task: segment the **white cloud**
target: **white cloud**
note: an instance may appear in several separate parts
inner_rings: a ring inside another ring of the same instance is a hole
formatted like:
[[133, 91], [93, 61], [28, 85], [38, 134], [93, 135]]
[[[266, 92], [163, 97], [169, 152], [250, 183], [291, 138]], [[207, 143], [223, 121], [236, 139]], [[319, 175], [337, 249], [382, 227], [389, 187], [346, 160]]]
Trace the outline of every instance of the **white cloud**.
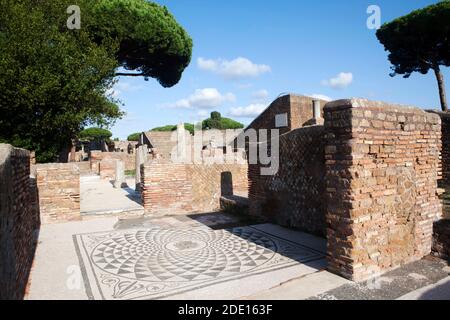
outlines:
[[242, 118], [251, 118], [255, 117], [259, 115], [265, 110], [267, 106], [264, 104], [250, 104], [249, 106], [243, 107], [231, 108], [229, 115], [233, 117]]
[[328, 80], [324, 80], [322, 81], [322, 85], [331, 87], [337, 89], [343, 89], [349, 86], [353, 81], [353, 75], [354, 74], [350, 73], [341, 72], [335, 77]]
[[256, 91], [252, 93], [252, 98], [256, 101], [263, 101], [268, 98], [269, 94], [267, 90], [263, 89], [263, 90]]
[[248, 59], [243, 57], [239, 57], [233, 60], [215, 59], [207, 59], [200, 57], [197, 61], [198, 67], [202, 70], [209, 71], [220, 75], [229, 80], [236, 80], [248, 78], [254, 78], [259, 76], [265, 73], [271, 72], [271, 67], [267, 65], [263, 64], [256, 64]]
[[218, 107], [222, 105], [226, 102], [234, 102], [237, 98], [231, 93], [222, 94], [215, 88], [206, 88], [202, 89], [197, 89], [193, 94], [188, 97], [171, 104], [167, 104], [164, 106], [169, 108], [192, 109], [197, 108], [206, 109], [210, 109]]
[[322, 94], [308, 94], [310, 95], [306, 95], [312, 98], [320, 99], [326, 101], [331, 101], [334, 99], [330, 97]]

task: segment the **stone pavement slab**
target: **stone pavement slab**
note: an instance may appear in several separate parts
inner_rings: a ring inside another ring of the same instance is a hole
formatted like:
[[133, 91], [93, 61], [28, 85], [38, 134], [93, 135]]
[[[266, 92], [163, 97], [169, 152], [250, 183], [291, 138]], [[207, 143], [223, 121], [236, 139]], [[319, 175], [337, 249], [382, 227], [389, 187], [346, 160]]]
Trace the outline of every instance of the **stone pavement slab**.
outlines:
[[81, 197], [80, 199], [81, 213], [84, 217], [88, 216], [109, 215], [120, 214], [132, 212], [136, 215], [143, 215], [144, 209], [141, 204], [140, 196], [135, 190], [135, 183], [134, 179], [128, 179], [126, 180], [128, 187], [115, 189], [111, 181], [102, 180], [97, 176], [82, 176], [80, 179], [80, 187]]
[[397, 299], [400, 300], [450, 300], [450, 277], [447, 277], [436, 283], [414, 291], [407, 294]]
[[275, 287], [270, 288], [270, 289], [245, 298], [247, 300], [304, 300], [352, 282], [324, 270], [323, 271], [305, 275], [299, 278], [294, 279]]
[[229, 229], [214, 230], [205, 226], [193, 228], [164, 228], [156, 226], [150, 228], [75, 235], [75, 241], [87, 287], [87, 293], [90, 299], [219, 299], [236, 299], [271, 287], [299, 276], [316, 272], [325, 267], [324, 253], [301, 243], [302, 236], [299, 232], [294, 238], [280, 230], [275, 234], [263, 231], [264, 227], [254, 226], [240, 227]]
[[425, 287], [429, 285], [434, 285], [449, 275], [448, 271], [447, 262], [433, 257], [427, 257], [419, 261], [413, 262], [383, 275], [360, 283], [349, 283], [313, 297], [310, 299], [329, 300], [395, 300], [409, 293]]
[[[188, 217], [184, 217], [193, 224], [182, 226], [187, 222], [179, 217], [166, 217], [146, 220], [145, 227], [128, 225], [116, 218], [107, 218], [42, 226], [34, 265], [31, 273], [29, 290], [26, 299], [73, 300], [96, 299], [237, 299], [255, 294], [291, 280], [323, 270], [326, 265], [323, 253], [317, 249], [323, 247], [323, 243], [311, 242], [310, 236], [271, 225], [242, 226], [229, 229], [214, 229]], [[218, 221], [229, 221], [229, 218], [223, 218]], [[317, 238], [318, 242], [324, 239]]]

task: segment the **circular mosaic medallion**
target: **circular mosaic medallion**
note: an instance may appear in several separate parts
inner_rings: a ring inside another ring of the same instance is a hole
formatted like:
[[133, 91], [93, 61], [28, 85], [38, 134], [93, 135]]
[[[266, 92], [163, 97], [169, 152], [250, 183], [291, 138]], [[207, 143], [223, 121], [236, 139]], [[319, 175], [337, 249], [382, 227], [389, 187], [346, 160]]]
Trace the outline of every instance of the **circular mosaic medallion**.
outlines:
[[201, 228], [185, 230], [154, 228], [156, 229], [140, 230], [116, 235], [103, 241], [95, 247], [91, 254], [91, 259], [96, 266], [108, 273], [127, 278], [145, 281], [177, 281], [208, 280], [223, 276], [230, 276], [255, 269], [271, 260], [277, 252], [277, 247], [274, 241], [260, 233], [241, 228], [233, 229], [233, 232], [222, 230], [216, 231], [206, 228]]

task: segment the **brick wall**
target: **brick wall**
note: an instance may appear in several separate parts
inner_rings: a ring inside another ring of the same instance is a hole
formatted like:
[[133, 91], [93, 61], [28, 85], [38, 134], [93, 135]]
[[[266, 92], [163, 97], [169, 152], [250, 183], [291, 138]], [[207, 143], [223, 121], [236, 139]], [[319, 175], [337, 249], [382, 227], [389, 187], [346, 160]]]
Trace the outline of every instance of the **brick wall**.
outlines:
[[115, 179], [115, 175], [117, 163], [118, 160], [113, 159], [109, 158], [104, 158], [106, 159], [101, 160], [99, 164], [99, 170], [100, 178], [106, 180], [113, 180]]
[[25, 150], [13, 148], [9, 145], [0, 144], [0, 300], [11, 299], [22, 299], [25, 292], [37, 242], [37, 233], [40, 225], [38, 208], [35, 206], [36, 202], [33, 196], [37, 194], [30, 179], [30, 153]]
[[135, 170], [135, 154], [130, 154], [122, 152], [110, 152], [92, 151], [90, 154], [91, 171], [96, 174], [100, 174], [100, 162], [105, 159], [109, 159], [120, 160], [125, 163], [125, 170]]
[[323, 236], [326, 234], [325, 219], [326, 205], [324, 200], [325, 182], [324, 147], [325, 140], [323, 138], [324, 126], [313, 126], [294, 130], [280, 137], [280, 165], [278, 173], [273, 176], [262, 176], [260, 172], [260, 165], [249, 165], [249, 190], [250, 214], [289, 227], [293, 227], [308, 232]]
[[142, 192], [141, 191], [142, 200], [146, 213], [154, 215], [167, 215], [188, 213], [193, 211], [192, 206], [192, 184], [189, 178], [186, 165], [182, 164], [174, 164], [155, 161], [151, 161], [141, 166], [141, 170]]
[[247, 197], [248, 193], [248, 178], [247, 180], [248, 167], [246, 164], [242, 165], [234, 164], [213, 164], [209, 165], [187, 165], [188, 176], [192, 183], [192, 206], [196, 212], [212, 212], [220, 210], [220, 197], [223, 195], [238, 195]]
[[325, 121], [327, 144], [325, 151], [327, 176], [327, 226], [329, 269], [345, 277], [358, 281], [386, 271], [429, 254], [431, 250], [432, 228], [433, 222], [443, 213], [437, 194], [437, 185], [441, 132], [440, 120], [438, 116], [427, 113], [419, 109], [354, 99], [337, 101], [328, 104], [325, 108]]
[[[282, 114], [287, 113], [288, 117], [288, 127], [278, 128], [280, 131], [280, 135], [284, 134], [292, 130], [303, 127], [307, 122], [313, 118], [313, 98], [309, 97], [289, 94], [278, 98], [259, 116], [250, 124], [248, 128], [259, 129], [277, 129], [275, 125], [276, 124], [275, 119], [277, 114]], [[321, 107], [323, 108], [326, 103], [326, 101], [321, 100]]]
[[142, 195], [143, 204], [145, 209], [148, 214], [157, 215], [164, 215], [183, 214], [197, 212], [208, 212], [215, 211], [220, 209], [220, 198], [222, 194], [238, 194], [246, 196], [248, 187], [247, 176], [247, 165], [237, 165], [217, 164], [207, 165], [175, 164], [157, 160], [148, 162], [142, 166], [141, 177], [143, 186]]
[[446, 113], [438, 111], [430, 110], [428, 112], [436, 114], [440, 116], [442, 125], [441, 126], [441, 134], [442, 132], [441, 139], [442, 146], [441, 155], [441, 179], [440, 184], [444, 187], [450, 186], [450, 113]]
[[80, 209], [80, 176], [79, 171], [76, 165], [71, 163], [65, 164], [58, 164], [38, 164], [35, 168], [41, 215], [41, 220], [43, 224], [62, 222], [75, 221], [81, 220]]

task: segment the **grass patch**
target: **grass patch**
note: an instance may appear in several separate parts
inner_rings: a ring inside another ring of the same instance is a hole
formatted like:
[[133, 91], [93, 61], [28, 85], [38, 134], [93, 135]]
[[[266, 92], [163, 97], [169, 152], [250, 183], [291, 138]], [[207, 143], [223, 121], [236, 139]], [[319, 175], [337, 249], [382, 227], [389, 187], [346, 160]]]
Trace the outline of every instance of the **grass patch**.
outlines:
[[136, 170], [126, 170], [125, 173], [126, 176], [136, 176]]

